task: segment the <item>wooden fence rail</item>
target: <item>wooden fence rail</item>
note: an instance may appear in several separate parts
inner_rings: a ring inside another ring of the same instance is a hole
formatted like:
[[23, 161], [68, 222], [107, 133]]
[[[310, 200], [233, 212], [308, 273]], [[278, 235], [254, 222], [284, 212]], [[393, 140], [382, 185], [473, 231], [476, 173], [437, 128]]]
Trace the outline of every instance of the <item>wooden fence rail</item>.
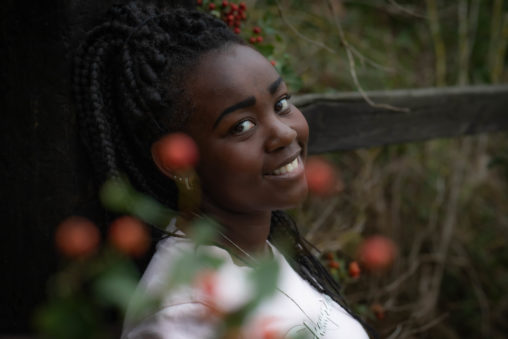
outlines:
[[508, 130], [508, 85], [453, 87], [369, 92], [369, 97], [377, 103], [385, 103], [399, 107], [410, 108], [409, 112], [395, 111], [369, 106], [361, 96], [357, 93], [311, 94], [295, 97], [293, 102], [302, 110], [308, 121], [310, 129], [309, 153], [319, 153], [376, 146], [393, 143], [424, 140], [445, 137], [454, 137], [462, 135]]

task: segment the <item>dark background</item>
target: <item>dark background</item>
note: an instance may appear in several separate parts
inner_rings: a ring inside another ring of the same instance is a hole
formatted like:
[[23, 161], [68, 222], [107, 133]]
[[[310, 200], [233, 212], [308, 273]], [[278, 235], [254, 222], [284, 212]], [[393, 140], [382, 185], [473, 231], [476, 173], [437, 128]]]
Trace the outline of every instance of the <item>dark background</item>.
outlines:
[[[0, 8], [1, 27], [0, 52], [0, 82], [1, 96], [0, 151], [1, 243], [0, 333], [30, 333], [32, 311], [44, 300], [47, 278], [56, 270], [59, 260], [53, 247], [53, 232], [59, 222], [69, 215], [84, 215], [100, 222], [102, 213], [96, 198], [96, 189], [88, 159], [79, 141], [75, 113], [71, 96], [71, 79], [72, 53], [85, 33], [111, 4], [120, 1], [102, 0], [16, 1], [2, 1]], [[175, 0], [165, 2], [171, 5], [179, 3], [189, 4], [193, 1]]]

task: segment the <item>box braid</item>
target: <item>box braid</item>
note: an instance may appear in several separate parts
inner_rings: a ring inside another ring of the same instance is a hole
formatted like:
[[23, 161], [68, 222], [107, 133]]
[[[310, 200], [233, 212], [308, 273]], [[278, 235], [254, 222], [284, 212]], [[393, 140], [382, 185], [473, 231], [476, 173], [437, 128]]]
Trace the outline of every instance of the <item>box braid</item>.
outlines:
[[162, 11], [154, 6], [133, 3], [114, 7], [106, 14], [106, 20], [89, 32], [76, 54], [73, 87], [82, 137], [94, 164], [100, 181], [125, 173], [136, 188], [153, 196], [170, 207], [176, 208], [176, 186], [157, 170], [151, 159], [150, 145], [165, 134], [181, 129], [185, 123], [192, 103], [186, 98], [182, 85], [182, 77], [203, 53], [233, 43], [244, 44], [243, 40], [229, 30], [225, 23], [195, 10], [175, 9]]
[[[136, 188], [152, 196], [170, 208], [177, 209], [177, 186], [156, 168], [151, 157], [150, 148], [153, 143], [165, 134], [182, 129], [193, 109], [191, 97], [183, 88], [184, 76], [190, 72], [200, 56], [209, 51], [226, 47], [231, 44], [246, 44], [224, 24], [225, 23], [210, 15], [194, 10], [180, 8], [163, 9], [150, 5], [132, 2], [125, 5], [115, 6], [107, 13], [105, 21], [90, 31], [76, 52], [73, 79], [73, 92], [78, 111], [81, 137], [92, 159], [98, 179], [101, 181], [126, 174]], [[340, 288], [320, 262], [311, 254], [308, 244], [300, 236], [292, 219], [282, 211], [272, 213], [270, 238], [279, 249], [289, 244], [289, 249], [283, 252], [291, 265], [300, 275], [319, 291], [327, 294], [352, 314], [340, 292]]]

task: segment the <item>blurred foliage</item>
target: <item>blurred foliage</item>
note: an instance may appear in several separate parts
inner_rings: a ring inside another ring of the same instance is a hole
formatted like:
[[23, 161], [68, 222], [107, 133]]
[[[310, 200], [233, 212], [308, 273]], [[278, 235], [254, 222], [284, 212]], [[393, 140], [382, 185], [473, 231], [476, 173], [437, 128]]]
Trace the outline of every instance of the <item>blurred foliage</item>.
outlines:
[[[441, 39], [444, 44], [444, 63], [446, 67], [445, 85], [457, 84], [462, 73], [466, 74], [466, 83], [476, 84], [508, 81], [507, 67], [496, 67], [499, 59], [502, 66], [506, 66], [506, 47], [508, 40], [508, 2], [496, 0], [492, 1], [464, 0], [453, 2], [441, 0], [411, 1], [379, 0], [324, 0], [311, 2], [294, 0], [259, 0], [250, 2], [254, 7], [249, 12], [248, 26], [258, 25], [264, 29], [265, 43], [274, 45], [273, 55], [277, 60], [285, 55], [291, 56], [289, 64], [301, 81], [300, 86], [294, 90], [301, 92], [350, 91], [356, 89], [351, 79], [349, 63], [334, 20], [334, 13], [344, 29], [346, 41], [359, 53], [355, 53], [358, 77], [365, 89], [406, 88], [428, 87], [437, 85], [435, 39]], [[439, 30], [435, 35], [431, 31], [432, 17], [427, 10], [430, 4], [436, 5]], [[465, 46], [468, 63], [460, 63], [461, 49]], [[465, 5], [466, 17], [458, 15], [460, 7]], [[465, 35], [460, 35], [457, 27], [465, 27]]]
[[[188, 225], [190, 231], [187, 235], [196, 246], [192, 249], [179, 251], [169, 271], [165, 281], [160, 281], [166, 286], [157, 293], [147, 293], [137, 287], [140, 276], [132, 258], [120, 248], [115, 248], [112, 238], [115, 234], [110, 234], [110, 242], [99, 249], [89, 248], [88, 253], [72, 254], [63, 251], [62, 269], [48, 281], [48, 302], [38, 307], [34, 317], [34, 325], [39, 335], [44, 338], [59, 339], [80, 338], [87, 339], [116, 338], [120, 336], [122, 323], [129, 308], [130, 321], [138, 321], [160, 309], [160, 304], [168, 294], [182, 286], [193, 286], [197, 293], [202, 293], [210, 305], [210, 316], [215, 313], [216, 338], [233, 338], [237, 330], [244, 326], [248, 329], [250, 318], [258, 306], [275, 292], [279, 275], [279, 263], [270, 257], [249, 257], [252, 270], [247, 273], [243, 288], [252, 288], [252, 292], [246, 300], [241, 300], [228, 308], [223, 308], [226, 303], [223, 295], [208, 291], [218, 289], [216, 281], [225, 262], [224, 258], [204, 247], [199, 251], [195, 250], [198, 246], [216, 244], [221, 235], [220, 226], [209, 217], [195, 217]], [[166, 233], [167, 219], [177, 215], [148, 196], [138, 192], [124, 179], [112, 179], [105, 183], [101, 191], [101, 197], [103, 204], [116, 211], [135, 215]], [[71, 219], [58, 226], [66, 225], [76, 219]]]
[[[395, 145], [328, 154], [327, 158], [336, 165], [345, 190], [330, 197], [310, 196], [301, 209], [293, 214], [311, 242], [324, 252], [334, 254], [338, 267], [330, 271], [343, 285], [345, 293], [357, 311], [371, 322], [383, 337], [398, 338], [508, 338], [508, 247], [506, 243], [508, 227], [508, 139], [505, 133]], [[289, 88], [296, 93], [356, 91], [344, 42], [351, 47], [358, 81], [365, 90], [484, 84], [507, 82], [508, 1], [447, 0], [326, 0], [316, 1], [286, 0], [259, 0], [249, 2], [251, 24], [261, 26], [265, 32], [265, 43], [274, 45], [270, 57], [276, 60], [288, 54], [285, 78], [290, 74]], [[358, 279], [349, 279], [344, 269], [345, 263], [355, 258], [357, 247], [361, 239], [372, 234], [383, 234], [397, 242], [400, 255], [390, 270], [379, 276], [364, 271]], [[335, 19], [345, 33], [342, 40]]]
[[[332, 252], [344, 261], [355, 257], [359, 239], [372, 234], [382, 234], [394, 240], [399, 247], [399, 256], [390, 270], [379, 276], [364, 271], [358, 280], [350, 280], [338, 277], [348, 298], [366, 318], [374, 319], [369, 306], [380, 303], [387, 314], [383, 320], [377, 320], [373, 323], [383, 336], [401, 329], [398, 337], [426, 337], [476, 338], [487, 337], [504, 338], [508, 332], [504, 320], [508, 311], [508, 268], [506, 238], [508, 223], [508, 178], [505, 167], [489, 164], [490, 160], [505, 149], [508, 141], [505, 135], [467, 137], [461, 140], [435, 140], [424, 143], [396, 145], [326, 155], [335, 164], [344, 184], [344, 191], [327, 199], [311, 196], [296, 215], [299, 225], [304, 226], [307, 238], [324, 252]], [[451, 233], [446, 242], [446, 229]], [[434, 304], [428, 304], [432, 298], [436, 298]]]

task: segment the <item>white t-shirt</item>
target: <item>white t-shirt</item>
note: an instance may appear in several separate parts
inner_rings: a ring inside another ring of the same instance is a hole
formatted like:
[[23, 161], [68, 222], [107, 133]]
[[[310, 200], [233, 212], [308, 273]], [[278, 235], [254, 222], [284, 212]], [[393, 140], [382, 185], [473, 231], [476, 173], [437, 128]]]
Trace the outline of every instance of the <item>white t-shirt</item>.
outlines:
[[[268, 331], [282, 338], [313, 338], [336, 339], [342, 338], [353, 339], [368, 339], [368, 335], [358, 321], [352, 317], [339, 305], [326, 295], [319, 293], [293, 270], [284, 257], [276, 248], [270, 245], [275, 259], [279, 264], [279, 277], [276, 294], [262, 301], [249, 317], [248, 323], [242, 328], [242, 338], [254, 339], [266, 337]], [[185, 238], [170, 237], [160, 241], [156, 251], [138, 286], [138, 294], [162, 295], [162, 302], [156, 310], [135, 321], [132, 318], [132, 312], [128, 312], [123, 330], [122, 339], [142, 338], [147, 339], [206, 339], [215, 337], [218, 316], [203, 299], [203, 294], [194, 287], [181, 288], [165, 293], [166, 279], [175, 260], [180, 254], [194, 249], [193, 243]], [[200, 246], [198, 250], [204, 250], [223, 259], [224, 263], [219, 270], [224, 273], [214, 280], [219, 284], [218, 295], [222, 296], [220, 308], [229, 309], [245, 299], [248, 289], [241, 287], [252, 267], [237, 265], [227, 251], [217, 246]]]

